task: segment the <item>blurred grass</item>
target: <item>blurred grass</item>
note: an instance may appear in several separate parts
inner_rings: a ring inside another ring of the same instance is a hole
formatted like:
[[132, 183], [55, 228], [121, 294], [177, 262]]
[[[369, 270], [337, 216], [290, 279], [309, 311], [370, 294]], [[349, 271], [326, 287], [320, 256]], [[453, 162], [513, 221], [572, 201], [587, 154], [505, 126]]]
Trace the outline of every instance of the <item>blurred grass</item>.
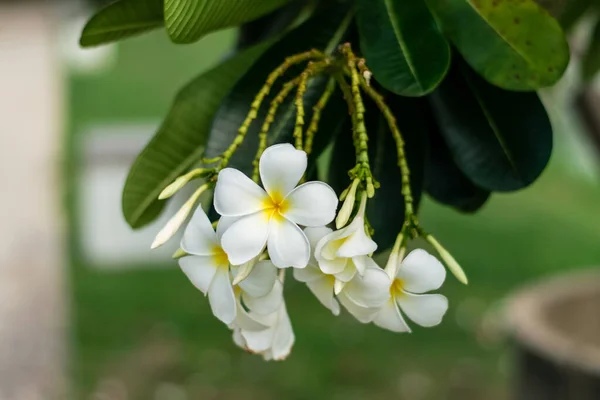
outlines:
[[[413, 334], [398, 335], [356, 322], [346, 315], [335, 318], [320, 306], [304, 286], [288, 280], [287, 301], [297, 340], [292, 356], [283, 363], [264, 363], [260, 357], [245, 354], [233, 345], [229, 330], [212, 317], [205, 298], [187, 281], [174, 262], [162, 269], [109, 272], [89, 269], [77, 259], [73, 268], [73, 374], [78, 398], [88, 398], [92, 392], [118, 393], [125, 387], [131, 399], [392, 399], [505, 399], [509, 390], [510, 356], [492, 311], [505, 295], [527, 281], [567, 269], [599, 264], [600, 258], [600, 188], [566, 174], [554, 159], [550, 168], [531, 188], [515, 194], [494, 196], [480, 213], [468, 217], [427, 200], [422, 207], [422, 223], [459, 259], [472, 281], [468, 287], [461, 286], [450, 276], [442, 291], [450, 298], [451, 308], [440, 328], [414, 330]], [[96, 78], [73, 77], [71, 95], [73, 133], [87, 122], [163, 117], [175, 90], [197, 72], [218, 59], [219, 46], [232, 38], [215, 37], [195, 47], [174, 47], [156, 35], [125, 42], [119, 50], [119, 61], [114, 71]]]

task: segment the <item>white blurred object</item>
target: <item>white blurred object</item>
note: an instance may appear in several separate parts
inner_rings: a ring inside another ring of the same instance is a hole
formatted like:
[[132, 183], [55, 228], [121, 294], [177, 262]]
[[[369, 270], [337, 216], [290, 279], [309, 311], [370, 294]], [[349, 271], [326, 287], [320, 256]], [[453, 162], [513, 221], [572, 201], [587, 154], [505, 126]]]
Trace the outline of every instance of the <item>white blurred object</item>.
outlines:
[[113, 68], [117, 61], [118, 51], [118, 44], [111, 44], [90, 48], [82, 48], [79, 43], [81, 33], [88, 19], [93, 13], [91, 10], [86, 12], [79, 12], [77, 16], [65, 17], [58, 35], [58, 41], [62, 58], [70, 71], [82, 75], [95, 75], [105, 73]]

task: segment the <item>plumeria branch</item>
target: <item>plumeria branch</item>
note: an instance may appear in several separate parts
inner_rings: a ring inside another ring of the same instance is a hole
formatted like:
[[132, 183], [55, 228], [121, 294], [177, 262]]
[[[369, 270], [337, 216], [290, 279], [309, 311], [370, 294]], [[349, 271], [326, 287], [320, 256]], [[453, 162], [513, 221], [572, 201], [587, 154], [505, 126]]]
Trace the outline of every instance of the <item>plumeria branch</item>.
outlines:
[[336, 88], [336, 81], [332, 76], [328, 81], [324, 91], [319, 99], [313, 108], [313, 114], [308, 128], [306, 132], [306, 138], [304, 146], [304, 151], [309, 155], [311, 154], [313, 145], [314, 137], [318, 129], [321, 116], [323, 110], [324, 110]]

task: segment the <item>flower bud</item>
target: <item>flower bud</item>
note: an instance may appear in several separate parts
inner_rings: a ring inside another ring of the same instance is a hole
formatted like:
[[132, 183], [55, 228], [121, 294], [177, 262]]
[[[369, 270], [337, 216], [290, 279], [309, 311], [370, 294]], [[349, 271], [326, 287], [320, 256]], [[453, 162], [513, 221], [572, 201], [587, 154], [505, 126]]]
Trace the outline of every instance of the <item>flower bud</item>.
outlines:
[[359, 181], [358, 179], [355, 179], [346, 194], [344, 202], [336, 218], [336, 228], [340, 229], [346, 225], [352, 213], [354, 206], [356, 198], [356, 192]]
[[435, 248], [439, 255], [453, 275], [462, 283], [466, 285], [468, 284], [468, 280], [465, 273], [458, 263], [450, 253], [431, 235], [427, 235], [425, 239]]
[[165, 243], [177, 232], [192, 210], [200, 195], [208, 188], [207, 184], [200, 186], [194, 193], [167, 223], [156, 236], [150, 248], [154, 249], [161, 246]]
[[232, 282], [232, 285], [236, 285], [238, 284], [248, 277], [259, 260], [260, 256], [259, 256], [239, 266], [239, 267]]
[[179, 248], [173, 253], [172, 258], [174, 259], [178, 259], [184, 257], [188, 255], [183, 249]]
[[386, 265], [385, 270], [392, 281], [395, 277], [400, 264], [404, 255], [405, 249], [404, 247], [401, 248], [404, 238], [404, 236], [401, 232], [397, 237], [393, 248], [389, 256], [388, 261]]
[[191, 171], [184, 175], [178, 177], [161, 192], [158, 197], [159, 200], [164, 200], [171, 197], [176, 193], [191, 180], [204, 174], [207, 170], [204, 168], [198, 168]]

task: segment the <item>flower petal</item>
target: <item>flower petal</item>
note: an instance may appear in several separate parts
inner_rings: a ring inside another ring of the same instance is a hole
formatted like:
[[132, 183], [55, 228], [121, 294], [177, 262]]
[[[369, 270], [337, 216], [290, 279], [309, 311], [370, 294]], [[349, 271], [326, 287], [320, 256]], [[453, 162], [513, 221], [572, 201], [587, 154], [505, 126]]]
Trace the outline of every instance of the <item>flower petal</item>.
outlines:
[[404, 289], [412, 293], [423, 293], [438, 289], [444, 282], [446, 275], [446, 270], [439, 260], [434, 256], [422, 249], [415, 249], [404, 259], [399, 268], [396, 277], [402, 280]]
[[239, 347], [243, 349], [246, 349], [246, 342], [241, 333], [241, 329], [238, 327], [234, 327], [232, 337], [235, 344]]
[[301, 282], [310, 282], [321, 278], [325, 276], [318, 267], [314, 266], [309, 263], [306, 268], [293, 268], [293, 274], [295, 279]]
[[342, 291], [337, 297], [340, 303], [345, 307], [348, 312], [356, 318], [359, 322], [364, 323], [369, 323], [373, 321], [379, 310], [380, 309], [374, 308], [369, 308], [363, 307], [357, 304], [351, 299], [346, 295], [345, 291]]
[[180, 246], [186, 253], [200, 256], [214, 254], [214, 249], [218, 244], [217, 237], [210, 221], [201, 206], [198, 206], [185, 230]]
[[268, 328], [267, 326], [260, 323], [254, 318], [245, 310], [241, 304], [240, 296], [236, 296], [236, 307], [237, 313], [233, 325], [238, 328], [250, 331], [258, 331], [263, 330]]
[[363, 276], [357, 275], [345, 286], [344, 291], [347, 295], [350, 298], [357, 304], [364, 307], [380, 307], [390, 298], [390, 288], [391, 282], [387, 274], [381, 268], [375, 267], [366, 270]]
[[352, 232], [344, 241], [337, 251], [337, 256], [342, 257], [352, 257], [372, 254], [377, 249], [377, 245], [366, 233], [364, 223], [364, 219], [360, 218], [355, 218], [351, 224], [347, 227], [345, 229]]
[[223, 216], [219, 219], [216, 230], [217, 238], [220, 241], [225, 231], [235, 222], [241, 218], [242, 217], [227, 217]]
[[394, 300], [390, 298], [380, 310], [373, 321], [374, 324], [382, 328], [395, 332], [411, 332], [411, 330], [404, 320]]
[[284, 303], [280, 308], [278, 322], [275, 329], [274, 334], [270, 357], [274, 360], [283, 360], [289, 355], [293, 346], [295, 339], [290, 319]]
[[245, 339], [248, 350], [257, 353], [263, 352], [269, 349], [273, 342], [275, 324], [277, 321], [277, 314], [275, 313], [268, 316], [256, 316], [256, 320], [268, 327], [267, 329], [259, 331], [252, 331], [242, 330], [243, 339]]
[[259, 167], [261, 179], [264, 187], [271, 198], [283, 200], [296, 186], [302, 177], [307, 167], [307, 157], [305, 151], [297, 150], [290, 144], [286, 143], [271, 146], [264, 151], [260, 159]]
[[216, 264], [213, 256], [186, 256], [179, 259], [179, 264], [181, 268], [191, 282], [196, 287], [206, 295], [209, 289], [218, 267]]
[[330, 276], [323, 276], [320, 278], [307, 283], [308, 287], [318, 300], [335, 315], [339, 315], [340, 311], [339, 303], [335, 300], [333, 288], [334, 284], [334, 278]]
[[233, 290], [229, 276], [229, 271], [224, 268], [218, 268], [209, 289], [208, 294], [209, 300], [213, 314], [220, 320], [226, 324], [230, 324], [236, 319], [236, 302]]
[[238, 170], [231, 168], [225, 168], [219, 173], [214, 195], [214, 206], [219, 215], [231, 217], [240, 216], [251, 214], [264, 209], [264, 202], [268, 197], [264, 190], [248, 177]]
[[[318, 244], [321, 239], [332, 232], [332, 229], [324, 226], [319, 227], [308, 227], [303, 230], [307, 238], [312, 249], [316, 249]], [[311, 259], [315, 258], [311, 254]]]
[[294, 267], [297, 268], [304, 268], [308, 263], [310, 255], [310, 246], [307, 238], [301, 229], [295, 224], [286, 219], [280, 219], [272, 218], [268, 240], [268, 251], [270, 258], [274, 265], [280, 268]]
[[355, 266], [358, 273], [362, 275], [363, 275], [367, 268], [369, 268], [378, 267], [377, 263], [369, 256], [365, 255], [363, 256], [356, 256], [351, 258], [352, 262]]
[[[343, 273], [347, 268], [349, 259], [345, 258], [336, 258], [333, 260], [322, 259], [318, 263], [319, 267], [323, 273], [332, 275], [337, 274]], [[349, 270], [352, 271], [354, 267], [350, 266]]]
[[425, 327], [430, 327], [438, 325], [441, 321], [448, 308], [448, 301], [445, 296], [438, 294], [429, 294], [419, 295], [405, 292], [401, 295], [395, 297], [398, 304], [407, 317], [419, 325]]
[[283, 286], [280, 281], [276, 280], [271, 288], [271, 291], [264, 296], [260, 297], [254, 297], [244, 292], [242, 296], [244, 302], [247, 307], [253, 314], [266, 315], [273, 313], [280, 307], [283, 300]]
[[258, 212], [241, 218], [232, 224], [225, 232], [222, 237], [221, 242], [224, 251], [227, 253], [230, 263], [234, 265], [240, 265], [249, 261], [261, 253], [266, 244], [269, 233], [269, 213], [260, 211]]
[[299, 186], [290, 193], [287, 197], [288, 207], [283, 216], [300, 225], [312, 227], [321, 226], [328, 224], [335, 218], [338, 202], [337, 196], [331, 187], [323, 182], [314, 181], [306, 183]]
[[265, 296], [271, 292], [275, 283], [277, 273], [276, 268], [271, 261], [259, 261], [254, 267], [246, 279], [245, 279], [239, 283], [239, 287], [250, 296], [255, 297], [260, 297]]
[[349, 260], [344, 269], [340, 272], [335, 274], [335, 278], [340, 281], [344, 283], [346, 283], [352, 280], [358, 272], [355, 266], [351, 261], [351, 259], [346, 259], [344, 260]]

